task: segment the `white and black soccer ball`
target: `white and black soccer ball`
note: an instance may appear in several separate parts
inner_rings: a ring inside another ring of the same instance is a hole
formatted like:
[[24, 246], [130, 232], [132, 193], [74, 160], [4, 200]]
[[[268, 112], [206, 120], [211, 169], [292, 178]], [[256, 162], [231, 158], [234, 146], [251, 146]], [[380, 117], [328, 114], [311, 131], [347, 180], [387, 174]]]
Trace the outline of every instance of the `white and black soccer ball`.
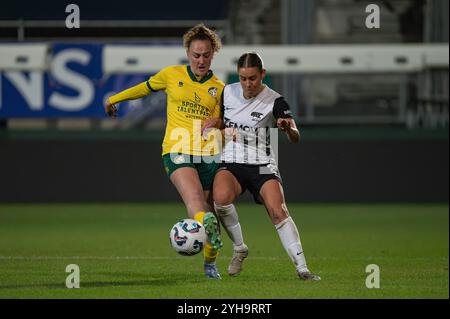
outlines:
[[201, 252], [206, 242], [207, 237], [204, 226], [199, 222], [195, 220], [191, 219], [183, 219], [175, 224], [172, 228], [170, 232], [170, 242], [175, 251], [182, 255], [191, 256]]

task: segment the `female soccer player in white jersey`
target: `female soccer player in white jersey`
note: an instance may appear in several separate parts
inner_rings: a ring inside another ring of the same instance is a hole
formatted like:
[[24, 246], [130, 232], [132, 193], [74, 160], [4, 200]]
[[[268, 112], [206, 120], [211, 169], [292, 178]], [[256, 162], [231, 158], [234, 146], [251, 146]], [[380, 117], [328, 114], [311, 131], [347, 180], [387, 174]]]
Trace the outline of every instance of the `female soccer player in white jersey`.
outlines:
[[[215, 176], [213, 187], [213, 196], [215, 208], [223, 225], [234, 244], [234, 253], [228, 269], [229, 275], [233, 276], [239, 274], [242, 268], [243, 260], [248, 256], [248, 248], [245, 244], [243, 238], [237, 212], [233, 203], [239, 195], [247, 189], [252, 193], [256, 202], [264, 205], [278, 233], [284, 248], [295, 265], [298, 276], [304, 280], [320, 280], [320, 277], [310, 272], [307, 267], [305, 257], [296, 225], [290, 216], [285, 202], [281, 179], [276, 162], [266, 136], [260, 135], [270, 128], [278, 128], [286, 133], [290, 141], [296, 143], [300, 140], [300, 135], [292, 116], [287, 103], [281, 95], [264, 85], [262, 81], [266, 73], [262, 60], [257, 53], [245, 53], [238, 59], [238, 71], [240, 82], [225, 86], [223, 100], [225, 131], [225, 135], [232, 135], [232, 138], [226, 138], [221, 157], [222, 161]], [[259, 145], [253, 142], [259, 138]]]

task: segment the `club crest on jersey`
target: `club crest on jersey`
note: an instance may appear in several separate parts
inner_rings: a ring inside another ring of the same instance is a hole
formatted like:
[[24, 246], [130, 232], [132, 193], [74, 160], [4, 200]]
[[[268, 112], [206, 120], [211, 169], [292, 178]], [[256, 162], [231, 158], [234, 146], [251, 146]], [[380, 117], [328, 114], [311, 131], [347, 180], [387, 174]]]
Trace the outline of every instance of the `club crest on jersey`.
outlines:
[[262, 113], [258, 112], [253, 112], [250, 114], [253, 118], [253, 120], [260, 120], [262, 115], [263, 115]]
[[179, 87], [183, 87], [184, 83], [181, 81], [179, 81], [178, 86]]
[[208, 89], [208, 93], [213, 97], [216, 97], [217, 95], [217, 91], [219, 90], [215, 87], [211, 87]]
[[201, 100], [201, 99], [194, 91], [195, 98], [195, 102], [199, 103]]

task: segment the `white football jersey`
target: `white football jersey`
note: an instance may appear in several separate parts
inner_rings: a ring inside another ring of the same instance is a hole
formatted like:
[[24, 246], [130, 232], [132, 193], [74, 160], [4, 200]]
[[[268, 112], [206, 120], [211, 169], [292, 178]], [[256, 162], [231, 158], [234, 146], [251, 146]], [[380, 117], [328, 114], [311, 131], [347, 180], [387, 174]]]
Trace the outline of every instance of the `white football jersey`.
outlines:
[[[266, 164], [272, 164], [276, 165], [274, 150], [278, 150], [273, 146], [277, 146], [278, 140], [276, 125], [276, 118], [291, 118], [292, 116], [288, 105], [280, 94], [271, 89], [265, 85], [264, 89], [255, 97], [251, 99], [245, 99], [243, 95], [243, 91], [239, 82], [225, 86], [223, 93], [224, 122], [226, 128], [233, 128], [237, 129], [237, 135], [235, 140], [226, 135], [221, 157], [223, 162], [228, 162], [257, 165]], [[270, 127], [274, 131], [270, 134]]]

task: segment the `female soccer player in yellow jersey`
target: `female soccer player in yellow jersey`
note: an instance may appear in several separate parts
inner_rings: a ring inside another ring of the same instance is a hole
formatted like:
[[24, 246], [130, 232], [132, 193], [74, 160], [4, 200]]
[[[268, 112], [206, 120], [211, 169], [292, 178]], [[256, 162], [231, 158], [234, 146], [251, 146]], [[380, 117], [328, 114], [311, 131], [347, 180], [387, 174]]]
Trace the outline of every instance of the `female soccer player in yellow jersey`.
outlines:
[[[221, 99], [224, 83], [217, 78], [209, 68], [215, 53], [221, 48], [221, 41], [217, 34], [202, 24], [195, 26], [185, 33], [183, 37], [183, 43], [186, 48], [189, 65], [178, 65], [165, 67], [146, 81], [110, 97], [106, 102], [105, 111], [110, 117], [116, 117], [117, 111], [117, 104], [123, 101], [141, 98], [156, 91], [164, 90], [167, 95], [167, 122], [164, 140], [162, 146], [162, 156], [165, 169], [171, 181], [181, 196], [187, 209], [188, 216], [202, 223], [208, 236], [208, 241], [204, 248], [204, 269], [206, 277], [217, 279], [221, 278], [215, 264], [218, 251], [223, 245], [219, 231], [219, 223], [212, 209], [210, 192], [217, 167], [216, 158], [221, 150], [217, 148], [206, 147], [212, 142], [203, 138], [201, 134], [202, 130], [201, 123], [209, 119], [210, 127], [220, 125], [221, 109]], [[188, 135], [189, 139], [184, 138]]]

